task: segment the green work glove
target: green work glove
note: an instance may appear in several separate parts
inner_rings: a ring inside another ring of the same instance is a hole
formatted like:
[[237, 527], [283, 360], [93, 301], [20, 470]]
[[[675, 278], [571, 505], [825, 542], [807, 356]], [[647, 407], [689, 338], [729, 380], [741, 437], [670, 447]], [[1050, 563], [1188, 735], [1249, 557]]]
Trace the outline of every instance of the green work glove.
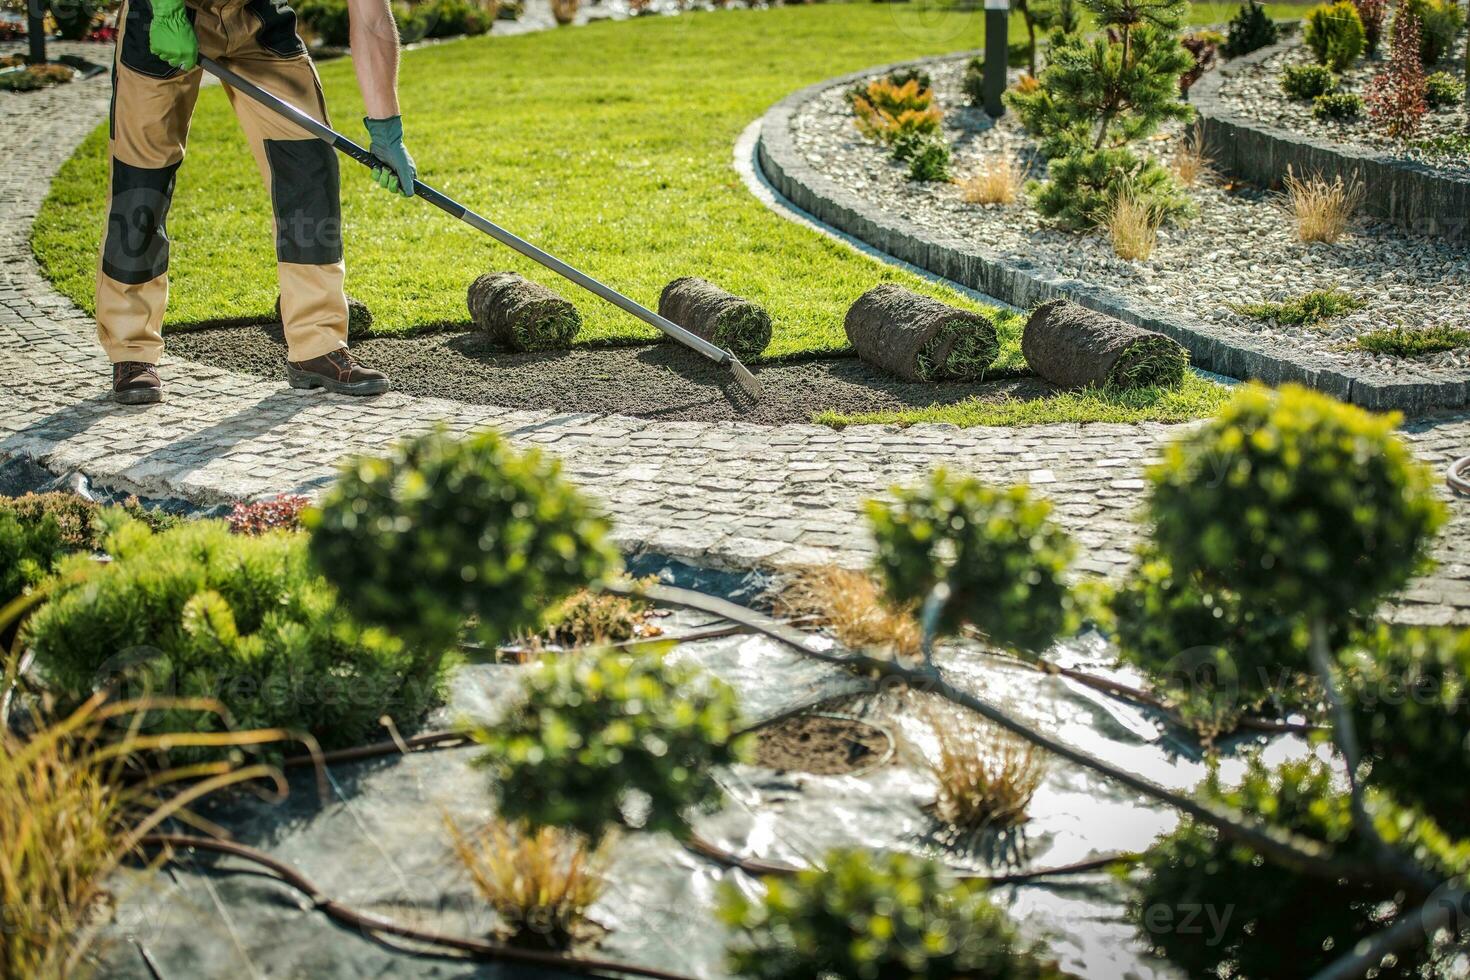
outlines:
[[198, 59], [198, 41], [193, 28], [188, 19], [183, 0], [152, 0], [152, 19], [149, 32], [149, 48], [154, 55], [176, 68], [187, 70], [194, 68]]
[[416, 168], [412, 158], [403, 143], [402, 117], [397, 115], [384, 119], [364, 118], [364, 124], [371, 137], [369, 151], [385, 165], [372, 169], [374, 181], [386, 189], [400, 193], [407, 197], [413, 196]]

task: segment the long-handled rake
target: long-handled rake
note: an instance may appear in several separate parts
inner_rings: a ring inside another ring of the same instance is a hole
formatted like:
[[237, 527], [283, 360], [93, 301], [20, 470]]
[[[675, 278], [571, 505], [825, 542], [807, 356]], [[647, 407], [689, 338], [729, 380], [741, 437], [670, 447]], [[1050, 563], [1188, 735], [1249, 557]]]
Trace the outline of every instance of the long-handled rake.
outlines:
[[[730, 350], [722, 349], [490, 221], [425, 183], [414, 180], [415, 195], [585, 289], [660, 330], [666, 335], [731, 370], [740, 386], [754, 399], [760, 398], [761, 384]], [[200, 65], [212, 74], [369, 169], [383, 165], [367, 149], [311, 117], [296, 107], [259, 87], [207, 57], [200, 56]]]

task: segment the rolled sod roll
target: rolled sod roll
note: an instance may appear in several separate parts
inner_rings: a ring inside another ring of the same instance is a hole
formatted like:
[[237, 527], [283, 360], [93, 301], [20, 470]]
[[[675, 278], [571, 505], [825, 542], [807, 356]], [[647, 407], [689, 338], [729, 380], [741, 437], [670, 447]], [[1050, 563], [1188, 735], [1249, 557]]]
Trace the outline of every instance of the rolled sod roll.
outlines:
[[1044, 379], [1060, 387], [1111, 386], [1125, 388], [1178, 386], [1189, 363], [1188, 351], [1172, 339], [1065, 300], [1051, 300], [1037, 308], [1025, 326], [1022, 339], [1022, 352], [1030, 368]]
[[[374, 319], [370, 309], [365, 303], [348, 295], [347, 299], [348, 313], [348, 337], [354, 339], [366, 336], [370, 330]], [[278, 294], [275, 307], [275, 314], [277, 322], [282, 321], [281, 299]]]
[[952, 307], [887, 282], [868, 290], [848, 310], [844, 323], [847, 338], [861, 359], [910, 381], [973, 380], [981, 377], [999, 355], [999, 345], [995, 326], [985, 315]]
[[567, 348], [580, 329], [581, 317], [574, 305], [546, 287], [511, 272], [498, 272], [480, 276], [468, 287], [467, 300], [470, 315], [476, 326], [488, 333], [495, 342], [513, 351], [540, 351]]
[[681, 277], [670, 282], [661, 293], [658, 309], [660, 315], [742, 359], [758, 357], [769, 344], [772, 336], [771, 317], [756, 303], [729, 293], [712, 283], [696, 277]]

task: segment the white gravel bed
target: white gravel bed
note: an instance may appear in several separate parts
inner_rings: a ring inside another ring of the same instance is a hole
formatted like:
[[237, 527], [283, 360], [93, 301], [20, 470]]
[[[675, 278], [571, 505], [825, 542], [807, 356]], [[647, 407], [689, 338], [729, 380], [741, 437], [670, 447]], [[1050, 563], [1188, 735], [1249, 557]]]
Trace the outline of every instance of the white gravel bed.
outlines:
[[[1164, 228], [1152, 257], [1143, 263], [1120, 260], [1104, 235], [1074, 233], [1049, 226], [1022, 194], [1013, 205], [981, 206], [964, 202], [957, 184], [910, 182], [905, 165], [891, 162], [884, 147], [859, 135], [839, 86], [801, 107], [792, 119], [793, 137], [808, 163], [834, 181], [884, 209], [931, 230], [933, 239], [960, 239], [981, 245], [987, 254], [999, 260], [1026, 260], [1087, 283], [1146, 300], [1162, 311], [1217, 323], [1232, 331], [1308, 350], [1348, 369], [1374, 367], [1406, 379], [1463, 380], [1470, 371], [1470, 350], [1463, 348], [1413, 359], [1375, 355], [1345, 346], [1357, 335], [1383, 327], [1466, 326], [1470, 307], [1470, 246], [1411, 236], [1385, 225], [1359, 223], [1335, 245], [1300, 243], [1280, 195], [1208, 180], [1191, 192], [1199, 207], [1199, 218], [1186, 228]], [[1038, 177], [1045, 172], [1013, 112], [993, 125], [981, 109], [969, 107], [960, 87], [963, 59], [932, 66], [937, 103], [944, 111], [944, 133], [955, 151], [953, 174], [963, 178], [1000, 153], [1011, 152]], [[1229, 304], [1290, 299], [1313, 289], [1346, 289], [1368, 301], [1366, 308], [1307, 328], [1262, 321], [1231, 311]], [[1164, 160], [1176, 132], [1155, 137], [1151, 145]]]
[[[1220, 104], [1234, 115], [1316, 138], [1376, 150], [1394, 158], [1417, 161], [1448, 173], [1470, 177], [1470, 161], [1464, 154], [1452, 155], [1430, 151], [1414, 145], [1438, 137], [1463, 136], [1468, 130], [1464, 103], [1429, 111], [1412, 141], [1396, 139], [1379, 132], [1366, 112], [1356, 121], [1317, 120], [1312, 114], [1312, 101], [1291, 100], [1280, 87], [1281, 73], [1288, 66], [1312, 63], [1314, 59], [1304, 44], [1298, 43], [1256, 64], [1243, 66], [1231, 72], [1219, 88]], [[1381, 41], [1379, 57], [1371, 61], [1363, 58], [1339, 76], [1339, 91], [1367, 96], [1372, 79], [1387, 61], [1388, 38]], [[1458, 53], [1425, 72], [1446, 71], [1463, 81], [1465, 38], [1457, 40]]]

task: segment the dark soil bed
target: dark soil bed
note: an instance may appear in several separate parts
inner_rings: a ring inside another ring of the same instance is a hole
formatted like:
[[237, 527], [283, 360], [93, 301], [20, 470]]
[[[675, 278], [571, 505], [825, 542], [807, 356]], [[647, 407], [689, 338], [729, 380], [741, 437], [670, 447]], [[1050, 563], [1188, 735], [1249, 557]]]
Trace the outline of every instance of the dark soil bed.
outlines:
[[779, 721], [759, 731], [755, 761], [759, 765], [780, 771], [794, 771], [822, 775], [839, 775], [864, 770], [884, 762], [893, 748], [892, 740], [883, 729], [856, 719], [817, 714], [804, 714]]
[[[505, 407], [625, 415], [654, 419], [711, 421], [737, 420], [768, 424], [809, 422], [814, 413], [828, 409], [853, 413], [958, 402], [970, 398], [1031, 400], [1049, 395], [1054, 389], [1034, 376], [982, 382], [914, 383], [901, 381], [850, 356], [755, 367], [766, 391], [760, 403], [752, 405], [727, 372], [698, 355], [670, 344], [513, 354], [495, 348], [481, 333], [447, 332], [405, 337], [360, 340], [353, 348], [365, 364], [388, 372], [395, 389], [415, 395]], [[279, 324], [262, 327], [233, 327], [171, 333], [167, 342], [170, 355], [283, 382], [285, 349]]]

